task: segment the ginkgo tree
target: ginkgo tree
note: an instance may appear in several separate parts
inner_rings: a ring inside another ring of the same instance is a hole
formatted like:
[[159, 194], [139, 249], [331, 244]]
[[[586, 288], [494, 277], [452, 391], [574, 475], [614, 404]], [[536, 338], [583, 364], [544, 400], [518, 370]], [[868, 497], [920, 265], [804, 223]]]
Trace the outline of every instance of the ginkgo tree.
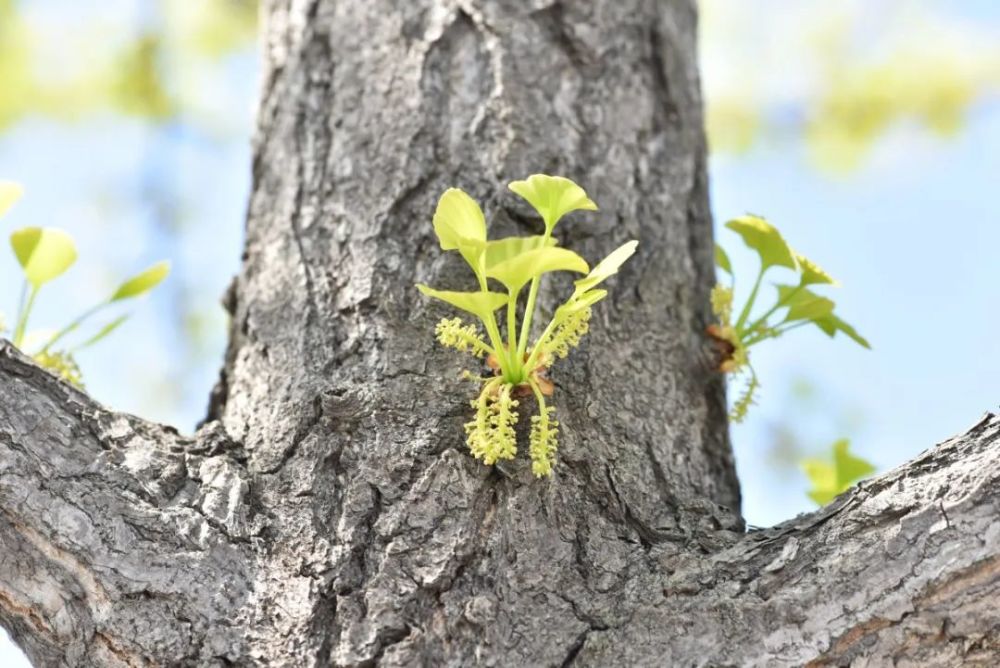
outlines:
[[[544, 398], [553, 394], [554, 386], [545, 374], [556, 358], [565, 358], [588, 330], [592, 306], [609, 294], [597, 286], [614, 274], [635, 251], [638, 241], [625, 242], [591, 270], [586, 260], [571, 250], [560, 247], [552, 232], [559, 221], [574, 210], [594, 211], [598, 208], [581, 187], [567, 178], [538, 174], [509, 184], [509, 189], [527, 201], [537, 212], [545, 225], [542, 235], [488, 240], [485, 216], [476, 201], [460, 189], [450, 188], [440, 198], [432, 222], [442, 250], [457, 251], [471, 268], [480, 289], [466, 292], [437, 290], [418, 283], [419, 291], [477, 317], [485, 330], [485, 340], [474, 323], [466, 326], [460, 318], [440, 320], [435, 331], [440, 344], [485, 358], [494, 375], [486, 377], [466, 376], [482, 383], [481, 392], [472, 403], [476, 417], [465, 425], [470, 452], [487, 465], [515, 457], [517, 450], [515, 427], [518, 420], [518, 398], [534, 395], [539, 411], [531, 420], [530, 455], [535, 476], [551, 476], [556, 457], [558, 424]], [[575, 282], [572, 294], [558, 307], [540, 335], [528, 346], [542, 274], [567, 270], [584, 276]], [[505, 307], [506, 341], [502, 336], [495, 312]], [[526, 285], [529, 291], [519, 319], [519, 299]], [[503, 285], [504, 291], [491, 289], [490, 280]]]
[[[98, 342], [110, 334], [128, 319], [128, 315], [120, 315], [106, 322], [87, 338], [71, 347], [55, 348], [65, 337], [75, 332], [92, 317], [111, 305], [146, 294], [158, 285], [169, 273], [169, 262], [162, 261], [129, 278], [117, 287], [110, 296], [85, 311], [64, 327], [47, 336], [40, 333], [29, 337], [28, 324], [41, 288], [64, 274], [77, 260], [77, 250], [72, 237], [61, 229], [49, 227], [25, 227], [14, 231], [10, 237], [10, 244], [24, 276], [12, 337], [13, 344], [30, 354], [37, 363], [77, 386], [82, 386], [82, 377], [75, 359], [75, 353]], [[0, 181], [0, 217], [4, 216], [24, 192], [19, 184], [8, 181]], [[0, 320], [0, 334], [5, 330]]]

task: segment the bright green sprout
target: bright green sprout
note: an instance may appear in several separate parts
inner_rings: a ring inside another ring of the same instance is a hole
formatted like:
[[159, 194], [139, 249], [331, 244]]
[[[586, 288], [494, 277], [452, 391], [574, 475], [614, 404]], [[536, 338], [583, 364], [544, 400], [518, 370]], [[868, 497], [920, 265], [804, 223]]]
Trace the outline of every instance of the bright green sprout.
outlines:
[[[554, 408], [546, 405], [545, 396], [551, 396], [555, 387], [545, 374], [556, 358], [564, 358], [588, 330], [592, 306], [606, 296], [608, 291], [594, 288], [614, 274], [635, 251], [638, 241], [626, 242], [591, 270], [584, 258], [559, 246], [552, 233], [557, 223], [568, 213], [578, 210], [598, 210], [580, 186], [565, 178], [536, 174], [525, 180], [512, 182], [508, 188], [526, 200], [540, 215], [545, 227], [543, 235], [488, 240], [484, 212], [470, 196], [458, 189], [448, 189], [440, 199], [432, 222], [442, 250], [457, 250], [471, 268], [480, 288], [474, 292], [439, 291], [418, 283], [419, 291], [477, 317], [486, 333], [481, 334], [474, 323], [466, 325], [460, 318], [444, 319], [436, 327], [436, 337], [442, 345], [480, 357], [485, 356], [495, 375], [480, 379], [467, 371], [463, 377], [482, 383], [481, 391], [472, 404], [475, 418], [465, 425], [468, 445], [473, 456], [488, 465], [515, 457], [519, 399], [534, 395], [539, 413], [531, 419], [530, 452], [533, 473], [539, 477], [550, 476], [556, 460], [558, 422], [553, 418]], [[529, 341], [541, 276], [552, 271], [568, 271], [583, 275], [566, 301], [556, 309], [550, 322], [529, 347]], [[505, 340], [494, 312], [506, 306]], [[524, 308], [519, 312], [519, 298], [526, 285], [528, 290]], [[490, 280], [504, 289], [491, 289]]]
[[[115, 330], [127, 319], [128, 315], [121, 315], [107, 322], [88, 338], [72, 347], [56, 349], [55, 345], [77, 330], [90, 318], [112, 304], [143, 295], [157, 286], [169, 274], [169, 262], [159, 262], [122, 283], [108, 298], [88, 309], [63, 328], [49, 335], [28, 331], [29, 319], [41, 287], [65, 273], [77, 260], [77, 252], [73, 239], [65, 232], [55, 228], [26, 227], [15, 231], [10, 236], [11, 247], [24, 275], [24, 280], [12, 336], [14, 345], [20, 349], [33, 348], [31, 354], [35, 362], [77, 387], [82, 387], [82, 377], [74, 356], [76, 352], [97, 343]], [[20, 185], [7, 181], [0, 181], [0, 218], [8, 211], [24, 192]], [[7, 334], [6, 325], [0, 315], [0, 334]]]
[[[717, 284], [711, 294], [711, 305], [718, 322], [709, 326], [708, 333], [716, 342], [720, 354], [719, 371], [745, 377], [745, 387], [731, 408], [730, 419], [735, 422], [742, 421], [753, 403], [760, 384], [749, 358], [749, 349], [764, 340], [778, 338], [787, 332], [811, 323], [832, 338], [839, 331], [867, 349], [871, 346], [855, 329], [835, 314], [833, 301], [814, 292], [808, 286], [823, 285], [836, 285], [836, 281], [816, 264], [790, 248], [778, 230], [761, 217], [747, 215], [727, 222], [726, 226], [740, 235], [747, 246], [759, 255], [760, 269], [746, 301], [733, 322], [733, 304], [735, 279], [729, 257], [720, 245], [715, 248], [716, 265], [731, 278], [729, 285]], [[752, 315], [765, 273], [772, 268], [785, 268], [798, 274], [798, 281], [793, 284], [776, 284], [776, 301], [756, 317]]]
[[833, 452], [832, 463], [823, 459], [807, 459], [802, 464], [802, 468], [810, 480], [811, 486], [808, 496], [819, 505], [823, 506], [848, 489], [856, 482], [875, 472], [875, 467], [865, 460], [850, 454], [849, 449], [850, 445], [848, 439], [840, 439], [832, 445]]

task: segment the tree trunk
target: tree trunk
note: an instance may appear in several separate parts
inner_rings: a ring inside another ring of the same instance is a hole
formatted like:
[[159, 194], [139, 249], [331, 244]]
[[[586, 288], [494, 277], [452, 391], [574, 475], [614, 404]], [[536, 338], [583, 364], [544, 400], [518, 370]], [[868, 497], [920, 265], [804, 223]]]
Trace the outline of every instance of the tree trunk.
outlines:
[[[37, 666], [258, 665], [847, 665], [997, 663], [1000, 646], [1000, 419], [989, 415], [967, 433], [812, 513], [769, 530], [744, 533], [725, 419], [724, 393], [704, 334], [713, 275], [693, 1], [384, 0], [273, 2], [265, 8], [265, 67], [243, 269], [227, 299], [233, 322], [225, 369], [212, 400], [210, 420], [193, 437], [109, 411], [38, 369], [5, 342], [0, 351], [0, 620]], [[612, 297], [598, 306], [586, 345], [554, 370], [561, 442], [555, 477], [536, 481], [522, 456], [507, 467], [485, 468], [470, 457], [463, 441], [471, 388], [457, 379], [460, 360], [434, 346], [432, 325], [446, 312], [418, 297], [414, 282], [461, 288], [464, 270], [438, 250], [429, 221], [437, 196], [448, 186], [461, 186], [482, 202], [495, 236], [541, 229], [503, 184], [534, 172], [566, 175], [583, 184], [602, 210], [561, 224], [565, 244], [595, 259], [630, 237], [640, 239], [640, 251], [611, 285]]]

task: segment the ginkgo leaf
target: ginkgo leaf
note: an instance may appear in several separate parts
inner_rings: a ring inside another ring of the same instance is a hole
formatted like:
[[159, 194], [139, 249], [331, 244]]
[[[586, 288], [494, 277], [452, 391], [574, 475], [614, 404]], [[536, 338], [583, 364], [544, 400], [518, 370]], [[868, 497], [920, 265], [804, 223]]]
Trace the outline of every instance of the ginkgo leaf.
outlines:
[[715, 262], [717, 266], [728, 274], [732, 275], [732, 269], [730, 260], [727, 253], [720, 245], [716, 244], [715, 247]]
[[534, 173], [525, 180], [514, 181], [509, 184], [509, 189], [530, 203], [541, 216], [549, 233], [563, 216], [575, 210], [597, 210], [597, 206], [580, 186], [567, 178]]
[[801, 276], [801, 285], [820, 284], [826, 284], [837, 285], [837, 281], [815, 263], [797, 252], [793, 252], [798, 265]]
[[803, 320], [816, 320], [833, 312], [836, 303], [801, 286], [777, 285], [781, 305], [789, 307], [784, 322], [789, 322]]
[[842, 332], [857, 343], [867, 349], [871, 349], [870, 343], [862, 336], [850, 325], [832, 313], [812, 320], [824, 333], [833, 338], [837, 332]]
[[585, 260], [577, 254], [567, 249], [556, 247], [548, 247], [531, 250], [492, 266], [486, 272], [487, 277], [500, 281], [513, 294], [517, 294], [525, 284], [544, 273], [555, 271], [571, 271], [579, 273], [586, 273], [590, 270]]
[[586, 277], [575, 282], [576, 289], [574, 293], [578, 295], [586, 292], [616, 273], [619, 269], [634, 253], [639, 241], [631, 240], [620, 246], [594, 267]]
[[27, 279], [35, 289], [61, 275], [75, 262], [77, 255], [74, 242], [68, 234], [61, 230], [53, 228], [28, 227], [15, 231], [10, 237], [11, 245]]
[[802, 469], [811, 483], [811, 489], [807, 491], [807, 495], [819, 506], [824, 506], [836, 497], [836, 472], [834, 466], [828, 462], [817, 459], [807, 459], [801, 463]]
[[23, 188], [20, 184], [10, 181], [0, 180], [0, 217], [4, 216], [23, 194]]
[[496, 310], [507, 303], [507, 295], [495, 292], [470, 292], [442, 291], [434, 289], [422, 284], [417, 284], [417, 288], [425, 295], [445, 302], [461, 310], [469, 312], [485, 320]]
[[819, 505], [824, 505], [848, 489], [858, 481], [872, 474], [876, 469], [871, 463], [848, 452], [850, 445], [848, 439], [840, 439], [832, 445], [832, 462], [822, 459], [809, 459], [803, 462], [802, 467], [813, 486], [808, 492], [808, 496]]
[[[486, 245], [485, 264], [487, 269], [505, 261], [542, 246], [545, 239], [543, 235], [525, 237], [508, 237], [498, 240], [488, 241]], [[555, 246], [558, 242], [550, 236], [544, 245], [548, 247]]]
[[795, 258], [791, 250], [778, 230], [762, 218], [751, 215], [747, 215], [726, 222], [726, 227], [735, 231], [742, 237], [747, 246], [756, 251], [759, 256], [764, 269], [773, 266], [782, 266], [797, 270]]
[[868, 476], [875, 472], [875, 467], [868, 461], [853, 455], [849, 452], [850, 444], [848, 439], [841, 439], [833, 444], [834, 461], [837, 475], [837, 483], [841, 490], [845, 490], [859, 480]]
[[113, 302], [138, 296], [155, 288], [169, 273], [171, 264], [167, 261], [162, 261], [157, 263], [140, 273], [130, 278], [121, 284], [109, 300]]
[[465, 192], [456, 188], [450, 188], [440, 197], [433, 219], [433, 226], [443, 250], [454, 250], [460, 248], [462, 240], [485, 242], [487, 236], [485, 218], [479, 205]]

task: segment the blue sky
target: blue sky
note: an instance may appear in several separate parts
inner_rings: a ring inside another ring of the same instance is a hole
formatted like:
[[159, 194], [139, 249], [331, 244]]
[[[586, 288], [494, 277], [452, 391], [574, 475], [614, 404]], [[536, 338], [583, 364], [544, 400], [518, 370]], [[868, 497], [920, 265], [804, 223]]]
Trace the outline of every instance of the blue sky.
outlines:
[[[806, 480], [795, 468], [777, 466], [771, 456], [777, 426], [793, 431], [806, 450], [822, 451], [838, 437], [851, 437], [854, 450], [886, 471], [974, 423], [985, 410], [997, 410], [1000, 392], [1000, 211], [996, 191], [1000, 175], [1000, 103], [993, 97], [974, 106], [961, 133], [949, 139], [931, 138], [919, 128], [902, 125], [881, 140], [859, 170], [836, 177], [816, 169], [800, 141], [763, 142], [746, 154], [712, 156], [711, 194], [719, 241], [729, 249], [738, 276], [753, 277], [756, 260], [721, 223], [746, 211], [764, 215], [780, 228], [792, 245], [836, 276], [843, 286], [831, 292], [840, 312], [872, 342], [872, 352], [806, 328], [752, 352], [763, 385], [759, 402], [745, 423], [732, 429], [748, 521], [763, 526], [813, 508], [805, 496]], [[205, 108], [225, 111], [225, 134], [199, 129], [199, 123], [176, 123], [161, 128], [107, 114], [69, 125], [32, 118], [0, 134], [0, 177], [24, 182], [27, 192], [3, 226], [57, 225], [71, 232], [80, 246], [80, 260], [69, 276], [44, 289], [34, 321], [40, 326], [60, 326], [127, 275], [161, 258], [171, 258], [175, 271], [164, 288], [131, 309], [133, 319], [106, 343], [80, 356], [89, 392], [107, 405], [190, 430], [203, 413], [225, 344], [225, 316], [216, 304], [238, 265], [250, 170], [249, 138], [257, 81], [257, 54], [246, 51], [221, 63], [220, 85], [205, 91]], [[966, 0], [947, 4], [948, 11], [970, 21], [1000, 27], [1000, 2]], [[20, 277], [11, 258], [0, 252], [0, 311], [12, 317]], [[200, 315], [197, 346], [187, 339], [179, 315], [193, 310]], [[117, 0], [106, 14], [137, 20], [136, 2]], [[0, 637], [0, 665], [18, 668], [17, 652]], [[39, 12], [76, 5], [47, 0], [31, 5]], [[808, 399], [795, 398], [794, 388], [807, 382], [812, 389]]]
[[[718, 240], [731, 249], [737, 276], [755, 276], [756, 258], [741, 249], [738, 237], [720, 226], [726, 219], [749, 211], [766, 215], [798, 250], [817, 261], [843, 284], [830, 292], [840, 312], [872, 342], [873, 350], [864, 350], [846, 339], [830, 339], [808, 327], [752, 351], [763, 386], [759, 403], [745, 423], [732, 429], [748, 521], [764, 526], [809, 508], [804, 477], [777, 471], [765, 456], [773, 423], [793, 423], [811, 445], [821, 447], [844, 435], [852, 438], [854, 450], [886, 471], [976, 422], [983, 412], [997, 409], [1000, 399], [1000, 247], [1000, 207], [995, 196], [1000, 170], [1000, 114], [995, 106], [975, 111], [964, 134], [914, 151], [910, 140], [896, 143], [899, 155], [835, 181], [809, 168], [803, 154], [762, 151], [734, 160], [719, 159], [713, 163], [711, 185]], [[812, 381], [821, 409], [794, 414], [798, 408], [788, 397], [789, 388], [800, 378]]]

